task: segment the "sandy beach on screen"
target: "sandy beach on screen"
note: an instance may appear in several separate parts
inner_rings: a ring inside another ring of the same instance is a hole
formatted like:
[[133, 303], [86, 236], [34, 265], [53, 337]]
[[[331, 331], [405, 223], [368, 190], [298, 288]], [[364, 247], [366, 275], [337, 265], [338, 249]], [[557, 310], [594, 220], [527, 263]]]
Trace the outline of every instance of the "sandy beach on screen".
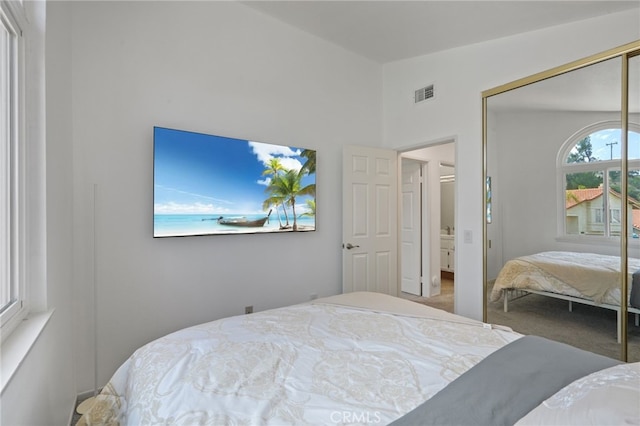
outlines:
[[[213, 231], [211, 232], [207, 232], [184, 230], [176, 230], [156, 233], [153, 237], [172, 237], [195, 236], [222, 235], [233, 235], [267, 233], [277, 233], [294, 232], [292, 227], [286, 228], [271, 227], [251, 228], [235, 228], [231, 226], [217, 232]], [[315, 231], [315, 227], [307, 225], [298, 225], [298, 228], [296, 232], [306, 232]]]

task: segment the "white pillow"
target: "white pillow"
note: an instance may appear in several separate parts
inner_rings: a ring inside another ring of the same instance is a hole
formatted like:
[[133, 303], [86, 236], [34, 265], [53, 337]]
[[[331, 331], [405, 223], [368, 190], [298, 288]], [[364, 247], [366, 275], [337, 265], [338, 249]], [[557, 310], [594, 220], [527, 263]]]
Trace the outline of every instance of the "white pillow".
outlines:
[[622, 364], [590, 374], [573, 382], [545, 401], [516, 423], [519, 425], [600, 425], [640, 425], [640, 362], [628, 364]]

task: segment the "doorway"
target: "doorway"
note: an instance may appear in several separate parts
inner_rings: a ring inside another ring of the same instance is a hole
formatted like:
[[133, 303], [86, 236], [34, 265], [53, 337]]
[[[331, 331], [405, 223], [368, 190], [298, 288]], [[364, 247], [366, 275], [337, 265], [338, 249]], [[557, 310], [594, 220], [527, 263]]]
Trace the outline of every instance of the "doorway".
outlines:
[[[453, 312], [453, 293], [455, 264], [455, 141], [450, 139], [436, 144], [428, 145], [401, 152], [399, 161], [401, 182], [400, 211], [401, 226], [399, 260], [402, 297]], [[420, 187], [415, 184], [416, 170], [419, 170]], [[415, 284], [418, 279], [419, 285]]]

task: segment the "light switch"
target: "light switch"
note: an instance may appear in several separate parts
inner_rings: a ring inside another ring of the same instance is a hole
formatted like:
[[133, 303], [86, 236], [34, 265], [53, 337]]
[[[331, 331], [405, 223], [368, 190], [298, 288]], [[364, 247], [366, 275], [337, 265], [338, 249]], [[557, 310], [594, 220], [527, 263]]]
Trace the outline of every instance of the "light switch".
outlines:
[[464, 230], [464, 234], [463, 232], [464, 238], [464, 243], [471, 243], [473, 242], [472, 231], [470, 230]]

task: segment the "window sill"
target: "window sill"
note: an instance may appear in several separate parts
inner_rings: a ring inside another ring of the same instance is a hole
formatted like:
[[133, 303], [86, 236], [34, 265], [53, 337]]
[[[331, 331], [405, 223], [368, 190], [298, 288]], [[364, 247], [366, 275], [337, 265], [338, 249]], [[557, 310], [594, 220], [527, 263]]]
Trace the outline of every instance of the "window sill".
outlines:
[[2, 344], [0, 348], [0, 394], [2, 394], [38, 339], [44, 329], [55, 311], [51, 310], [46, 312], [29, 314]]

